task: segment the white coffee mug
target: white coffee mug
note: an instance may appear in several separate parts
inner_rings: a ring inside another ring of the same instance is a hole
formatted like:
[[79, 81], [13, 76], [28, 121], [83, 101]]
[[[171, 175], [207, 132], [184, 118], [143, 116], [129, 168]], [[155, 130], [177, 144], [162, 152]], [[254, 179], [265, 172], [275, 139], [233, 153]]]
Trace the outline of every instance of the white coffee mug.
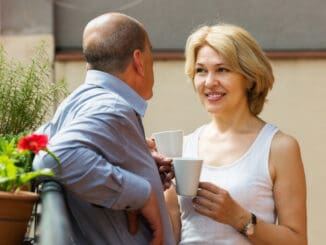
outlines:
[[183, 146], [183, 131], [181, 130], [171, 130], [169, 131], [155, 132], [153, 135], [158, 152], [167, 157], [173, 158], [174, 157], [180, 157], [182, 156]]
[[176, 190], [178, 195], [187, 196], [195, 196], [197, 192], [198, 188], [201, 171], [203, 161], [202, 159], [190, 158], [173, 158], [173, 163], [175, 175], [176, 185]]

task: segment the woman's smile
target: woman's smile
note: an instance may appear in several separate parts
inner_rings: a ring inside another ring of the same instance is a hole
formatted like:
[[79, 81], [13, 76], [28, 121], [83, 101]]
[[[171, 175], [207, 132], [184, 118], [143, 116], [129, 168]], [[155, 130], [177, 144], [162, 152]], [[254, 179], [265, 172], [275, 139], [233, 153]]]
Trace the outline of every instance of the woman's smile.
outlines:
[[204, 93], [207, 98], [208, 101], [211, 102], [216, 102], [221, 100], [226, 94], [227, 93], [216, 91], [209, 91]]

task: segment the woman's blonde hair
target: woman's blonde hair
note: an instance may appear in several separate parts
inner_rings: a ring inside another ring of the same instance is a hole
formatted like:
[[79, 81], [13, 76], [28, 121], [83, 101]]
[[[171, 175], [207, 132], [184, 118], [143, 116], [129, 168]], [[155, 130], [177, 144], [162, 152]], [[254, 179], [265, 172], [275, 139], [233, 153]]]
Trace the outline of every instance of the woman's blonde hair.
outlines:
[[258, 115], [262, 110], [269, 90], [273, 87], [274, 77], [271, 65], [261, 48], [249, 33], [240, 27], [228, 24], [219, 24], [217, 25], [200, 27], [189, 36], [186, 43], [185, 54], [185, 73], [193, 82], [195, 74], [195, 66], [198, 50], [205, 45], [208, 45], [217, 51], [222, 57], [224, 61], [229, 67], [233, 71], [241, 73], [247, 80], [251, 82], [251, 86], [247, 92], [249, 108], [254, 115]]

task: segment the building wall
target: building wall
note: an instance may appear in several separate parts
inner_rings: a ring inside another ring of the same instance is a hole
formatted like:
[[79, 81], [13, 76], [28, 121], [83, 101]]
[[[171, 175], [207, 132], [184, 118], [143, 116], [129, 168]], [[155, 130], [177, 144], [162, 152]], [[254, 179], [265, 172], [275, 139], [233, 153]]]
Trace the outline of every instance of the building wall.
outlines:
[[[326, 29], [325, 23], [326, 19], [325, 11], [326, 5], [326, 0], [271, 0], [248, 0], [244, 1], [234, 0], [207, 0], [203, 1], [193, 0], [166, 0], [126, 0], [122, 1], [114, 0], [53, 0], [55, 7], [55, 23], [57, 46], [62, 49], [77, 48], [81, 46], [81, 36], [84, 25], [93, 17], [107, 11], [120, 12], [133, 16], [142, 22], [149, 34], [153, 48], [161, 50], [182, 50], [187, 37], [196, 26], [206, 23], [226, 22], [241, 25], [253, 35], [265, 50], [307, 50], [326, 49], [326, 44], [324, 40]], [[28, 1], [24, 0], [10, 0], [14, 1]]]
[[47, 34], [34, 34], [32, 35], [0, 35], [0, 45], [4, 47], [7, 54], [8, 58], [18, 60], [25, 63], [28, 63], [35, 53], [35, 49], [44, 42], [44, 46], [50, 60], [53, 61], [54, 59], [54, 42], [53, 35]]
[[43, 1], [45, 0], [35, 0], [31, 1], [21, 0], [0, 0], [0, 45], [4, 46], [6, 51], [10, 57], [16, 58], [23, 62], [28, 62], [33, 55], [37, 46], [42, 42], [45, 42], [45, 47], [50, 59], [53, 60], [55, 47], [53, 31], [53, 1], [51, 0]]

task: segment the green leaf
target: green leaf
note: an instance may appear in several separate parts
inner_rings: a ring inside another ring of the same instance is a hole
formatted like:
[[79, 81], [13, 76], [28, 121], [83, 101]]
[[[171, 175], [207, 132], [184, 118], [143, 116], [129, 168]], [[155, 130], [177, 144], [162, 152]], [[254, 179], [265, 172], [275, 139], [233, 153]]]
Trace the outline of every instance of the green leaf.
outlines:
[[18, 168], [15, 166], [14, 161], [7, 156], [5, 155], [0, 155], [0, 176], [2, 177], [15, 178], [17, 174]]
[[53, 177], [54, 175], [53, 171], [52, 170], [48, 168], [46, 168], [36, 171], [25, 173], [20, 175], [19, 178], [19, 185], [22, 185], [30, 181], [31, 180], [41, 176], [46, 176]]

